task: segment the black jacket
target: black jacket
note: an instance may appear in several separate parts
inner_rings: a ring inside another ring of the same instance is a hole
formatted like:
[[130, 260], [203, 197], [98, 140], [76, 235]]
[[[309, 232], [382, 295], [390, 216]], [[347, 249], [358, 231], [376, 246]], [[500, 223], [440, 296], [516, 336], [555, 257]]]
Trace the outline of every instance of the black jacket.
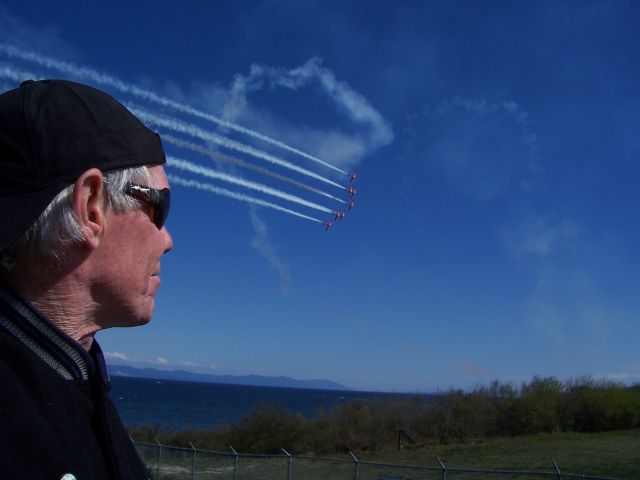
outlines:
[[150, 475], [137, 453], [108, 394], [110, 384], [101, 350], [95, 340], [89, 354], [76, 342], [62, 332], [15, 294], [0, 286], [0, 478], [10, 480], [59, 480], [66, 474], [73, 474], [77, 480], [124, 479], [128, 480], [149, 479]]

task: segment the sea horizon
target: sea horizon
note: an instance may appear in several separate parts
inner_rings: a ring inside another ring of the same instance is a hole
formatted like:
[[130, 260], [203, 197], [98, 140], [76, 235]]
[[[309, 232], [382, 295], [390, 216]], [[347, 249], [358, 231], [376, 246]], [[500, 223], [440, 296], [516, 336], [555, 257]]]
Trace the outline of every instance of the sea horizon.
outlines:
[[369, 402], [377, 398], [405, 398], [417, 395], [433, 398], [431, 394], [416, 394], [360, 391], [352, 390], [332, 390], [305, 388], [226, 384], [181, 380], [172, 380], [114, 376], [111, 379], [112, 386], [110, 394], [126, 427], [132, 428], [145, 426], [175, 431], [189, 429], [212, 429], [237, 425], [245, 415], [261, 405], [279, 405], [308, 419], [348, 401], [357, 400]]

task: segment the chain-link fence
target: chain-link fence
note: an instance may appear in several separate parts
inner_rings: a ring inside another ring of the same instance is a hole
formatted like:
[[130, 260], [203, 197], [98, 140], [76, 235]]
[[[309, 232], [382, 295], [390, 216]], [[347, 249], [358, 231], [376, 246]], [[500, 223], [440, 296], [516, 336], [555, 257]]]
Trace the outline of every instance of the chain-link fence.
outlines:
[[154, 444], [139, 442], [134, 442], [140, 455], [150, 469], [154, 480], [193, 480], [198, 479], [227, 480], [473, 480], [537, 478], [607, 480], [617, 480], [609, 477], [582, 475], [562, 472], [554, 460], [550, 462], [554, 468], [547, 471], [525, 471], [463, 468], [450, 466], [438, 459], [439, 466], [406, 465], [364, 461], [359, 460], [354, 454], [349, 453], [350, 457], [342, 459], [300, 455], [292, 455], [282, 449], [282, 455], [262, 455], [238, 453], [232, 449], [230, 453], [201, 450], [196, 448], [181, 448], [163, 445], [158, 442]]

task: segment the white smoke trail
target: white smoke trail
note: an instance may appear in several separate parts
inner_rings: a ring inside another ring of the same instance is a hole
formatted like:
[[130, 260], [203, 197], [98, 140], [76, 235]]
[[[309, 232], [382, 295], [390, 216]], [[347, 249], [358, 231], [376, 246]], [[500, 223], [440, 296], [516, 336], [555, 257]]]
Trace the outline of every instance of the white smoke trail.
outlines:
[[[127, 105], [130, 110], [142, 120], [159, 126], [163, 126], [171, 130], [187, 134], [193, 137], [212, 142], [217, 143], [224, 147], [248, 154], [329, 184], [342, 189], [342, 186], [328, 179], [308, 170], [254, 148], [205, 130], [201, 129], [194, 125], [182, 122], [176, 119], [160, 117], [139, 107]], [[38, 79], [40, 76], [33, 73], [14, 69], [13, 67], [0, 64], [0, 77], [8, 78], [15, 81], [21, 81], [27, 79]], [[323, 192], [316, 190], [319, 193], [341, 202], [341, 200]]]
[[334, 200], [340, 203], [344, 203], [344, 199], [339, 198], [299, 181], [293, 179], [287, 176], [276, 173], [266, 168], [261, 167], [254, 164], [235, 157], [224, 154], [220, 152], [208, 149], [195, 143], [179, 139], [171, 135], [165, 133], [161, 133], [162, 142], [167, 142], [181, 148], [188, 149], [206, 156], [239, 166], [288, 183], [297, 187], [305, 189]]
[[[194, 125], [182, 122], [176, 119], [166, 118], [158, 116], [141, 108], [128, 105], [128, 108], [143, 121], [160, 126], [204, 140], [218, 143], [224, 147], [236, 150], [270, 162], [283, 167], [324, 182], [342, 189], [342, 186], [315, 173], [251, 147], [202, 129]], [[10, 66], [0, 64], [0, 77], [8, 78], [15, 81], [21, 81], [27, 79], [35, 79], [39, 77], [31, 72], [17, 70]], [[315, 191], [340, 202], [341, 200], [323, 192], [317, 190]]]
[[240, 186], [258, 191], [267, 195], [273, 196], [314, 209], [322, 211], [326, 213], [334, 213], [331, 209], [322, 206], [293, 195], [274, 189], [258, 183], [250, 181], [195, 164], [191, 162], [173, 157], [167, 155], [167, 166], [176, 168], [194, 173], [211, 178], [213, 178]]
[[[330, 209], [321, 206], [304, 200], [298, 197], [274, 190], [267, 187], [223, 174], [196, 165], [186, 161], [168, 157], [167, 162], [169, 166], [173, 166], [223, 180], [250, 188], [254, 188], [264, 193], [271, 194], [290, 201], [326, 212], [333, 213]], [[173, 183], [206, 191], [248, 203], [269, 208], [322, 224], [321, 220], [260, 199], [196, 181], [184, 179], [169, 173], [169, 178]], [[0, 77], [19, 82], [29, 79], [38, 79], [42, 77], [32, 72], [17, 69], [0, 63]]]
[[273, 209], [315, 222], [322, 223], [322, 221], [315, 218], [263, 200], [217, 187], [213, 185], [185, 179], [169, 173], [168, 178], [171, 183], [181, 185], [190, 188], [194, 188], [206, 191], [230, 198], [248, 203]]
[[394, 137], [391, 125], [369, 102], [365, 97], [355, 91], [345, 82], [338, 79], [332, 71], [322, 65], [322, 59], [315, 57], [298, 67], [289, 70], [260, 64], [252, 64], [248, 75], [235, 75], [230, 91], [232, 96], [231, 103], [236, 102], [242, 105], [249, 93], [265, 89], [284, 88], [295, 91], [315, 84], [351, 122], [365, 128], [368, 133], [363, 137], [359, 135], [347, 137], [337, 134], [336, 143], [324, 141], [317, 151], [323, 151], [324, 158], [333, 158], [332, 163], [344, 162], [355, 163], [365, 154], [392, 142]]
[[114, 77], [89, 68], [43, 56], [33, 52], [26, 52], [8, 44], [0, 44], [0, 52], [10, 57], [30, 61], [42, 66], [115, 88], [122, 92], [131, 94], [135, 96], [190, 115], [207, 120], [227, 128], [261, 140], [345, 174], [346, 172], [314, 156], [258, 132], [220, 118], [216, 116], [196, 109], [188, 105], [180, 103], [134, 85], [126, 83]]
[[16, 82], [21, 82], [25, 80], [32, 79], [36, 80], [42, 77], [41, 76], [29, 71], [21, 70], [16, 69], [9, 65], [0, 64], [0, 77], [9, 79]]
[[148, 111], [140, 107], [128, 104], [127, 107], [144, 122], [158, 126], [164, 127], [176, 132], [183, 133], [195, 138], [216, 143], [222, 146], [272, 163], [334, 186], [343, 189], [339, 184], [308, 170], [252, 147], [216, 134], [200, 128], [195, 125], [183, 122], [174, 118], [162, 117]]

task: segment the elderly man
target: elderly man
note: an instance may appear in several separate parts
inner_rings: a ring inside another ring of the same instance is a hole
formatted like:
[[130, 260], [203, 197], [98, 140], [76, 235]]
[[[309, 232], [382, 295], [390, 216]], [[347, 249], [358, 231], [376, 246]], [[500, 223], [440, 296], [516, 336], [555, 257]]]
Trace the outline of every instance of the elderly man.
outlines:
[[172, 240], [164, 225], [169, 206], [168, 181], [163, 169], [165, 158], [160, 139], [111, 96], [87, 86], [62, 80], [26, 81], [18, 88], [0, 95], [0, 370], [0, 476], [4, 479], [137, 479], [150, 477], [138, 456], [108, 395], [109, 381], [102, 354], [94, 336], [100, 329], [146, 324], [151, 318], [159, 282], [160, 259], [172, 246]]

